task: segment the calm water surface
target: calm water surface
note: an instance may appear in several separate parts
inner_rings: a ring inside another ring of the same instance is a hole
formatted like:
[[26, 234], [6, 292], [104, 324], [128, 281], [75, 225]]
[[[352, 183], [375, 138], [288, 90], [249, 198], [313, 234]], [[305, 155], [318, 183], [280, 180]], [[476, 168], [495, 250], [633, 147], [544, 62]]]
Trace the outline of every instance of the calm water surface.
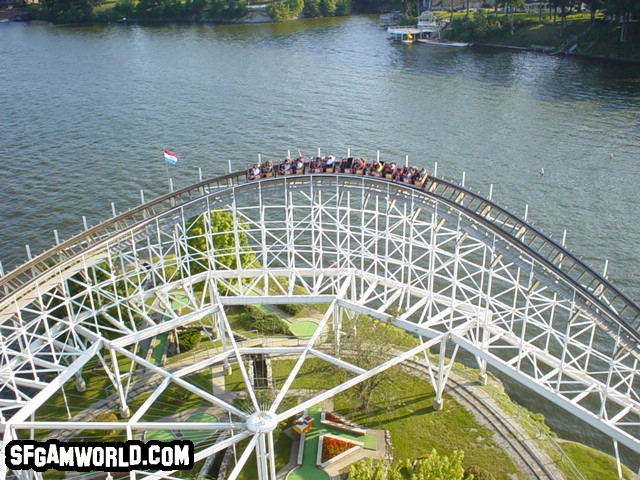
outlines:
[[177, 187], [197, 181], [199, 166], [206, 177], [226, 171], [229, 160], [237, 170], [259, 154], [281, 158], [288, 149], [345, 155], [348, 148], [356, 155], [403, 160], [409, 154], [412, 163], [432, 166], [437, 162], [439, 176], [460, 181], [465, 173], [467, 185], [486, 195], [493, 183], [494, 199], [522, 217], [528, 204], [530, 221], [559, 241], [566, 229], [568, 245], [599, 272], [609, 259], [609, 279], [633, 298], [640, 299], [640, 68], [633, 66], [499, 50], [438, 48], [424, 45], [407, 46], [389, 41], [374, 17], [348, 17], [264, 25], [139, 27], [125, 26], [68, 28], [12, 23], [0, 24], [0, 83], [3, 114], [0, 142], [4, 154], [0, 179], [0, 260], [5, 271], [26, 260], [25, 243], [35, 254], [53, 244], [55, 228], [63, 239], [81, 230], [84, 215], [91, 226], [111, 214], [111, 202], [121, 212], [139, 203], [141, 188], [149, 199], [168, 189], [161, 148], [174, 149], [180, 162], [170, 173]]

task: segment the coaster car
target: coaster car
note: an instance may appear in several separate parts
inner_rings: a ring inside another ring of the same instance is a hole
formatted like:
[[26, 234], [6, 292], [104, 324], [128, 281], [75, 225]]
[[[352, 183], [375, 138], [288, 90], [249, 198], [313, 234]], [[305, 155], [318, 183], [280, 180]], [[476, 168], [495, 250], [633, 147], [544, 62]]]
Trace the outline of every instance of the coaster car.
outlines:
[[335, 160], [336, 162], [335, 156], [331, 155], [327, 155], [329, 156], [325, 156], [322, 160], [323, 167], [325, 173], [334, 173], [336, 165], [335, 164]]
[[309, 169], [310, 173], [325, 173], [325, 168], [322, 157], [316, 157], [309, 160]]
[[281, 176], [285, 175], [283, 176], [294, 174], [296, 173], [294, 164], [289, 157], [284, 160], [281, 160], [278, 165], [278, 175]]
[[415, 167], [408, 167], [404, 166], [398, 173], [396, 179], [397, 181], [420, 187], [421, 189], [424, 185], [428, 177], [428, 174], [425, 169], [419, 170]]
[[351, 174], [364, 175], [366, 168], [366, 163], [365, 159], [361, 158], [348, 157], [348, 158], [342, 160], [339, 169], [342, 173], [347, 173]]
[[297, 158], [295, 162], [293, 162], [293, 169], [295, 174], [304, 174], [306, 170], [306, 164], [304, 160], [304, 157], [301, 156]]
[[353, 157], [350, 157], [346, 158], [342, 158], [338, 166], [338, 171], [341, 173], [353, 173], [352, 168], [352, 166], [354, 159]]
[[423, 188], [426, 183], [428, 179], [428, 173], [425, 168], [422, 171], [418, 172], [418, 173], [417, 177], [413, 179], [413, 184], [418, 187]]
[[382, 161], [375, 160], [368, 165], [367, 169], [367, 173], [369, 176], [373, 176], [381, 178], [385, 175], [383, 174], [384, 166], [384, 162]]
[[272, 161], [261, 163], [256, 163], [247, 167], [247, 181], [255, 180], [263, 178], [268, 178], [277, 176], [277, 172], [273, 165]]
[[390, 162], [392, 163], [385, 163], [383, 166], [382, 174], [383, 178], [389, 179], [390, 180], [396, 179], [396, 176], [398, 172], [398, 167], [396, 163], [394, 162]]

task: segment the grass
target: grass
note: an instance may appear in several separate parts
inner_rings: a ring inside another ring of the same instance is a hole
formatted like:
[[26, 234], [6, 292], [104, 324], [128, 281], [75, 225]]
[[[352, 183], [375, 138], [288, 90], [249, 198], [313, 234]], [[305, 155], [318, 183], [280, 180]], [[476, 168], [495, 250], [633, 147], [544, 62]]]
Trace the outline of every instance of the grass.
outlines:
[[[82, 376], [86, 385], [85, 392], [79, 392], [75, 386], [75, 376], [64, 384], [64, 394], [60, 391], [53, 396], [36, 411], [35, 418], [44, 421], [48, 420], [65, 419], [70, 415], [74, 416], [88, 409], [98, 400], [106, 398], [115, 392], [111, 382], [105, 373], [102, 365], [97, 358], [89, 361], [82, 370]], [[128, 358], [118, 355], [118, 363], [121, 374], [128, 372], [132, 362]], [[65, 404], [65, 395], [69, 406], [69, 413]]]
[[[604, 22], [602, 14], [598, 12], [592, 25], [590, 12], [573, 12], [567, 14], [564, 29], [561, 23], [561, 18], [559, 12], [555, 19], [553, 13], [544, 13], [540, 16], [537, 12], [528, 13], [520, 12], [513, 15], [515, 31], [512, 36], [508, 31], [479, 42], [490, 44], [524, 48], [547, 47], [554, 49], [566, 48], [577, 43], [576, 54], [628, 60], [640, 60], [640, 24], [631, 22], [628, 26], [628, 33], [626, 42], [620, 42], [620, 24]], [[444, 11], [433, 12], [441, 19], [450, 17], [450, 12]], [[466, 16], [466, 11], [460, 11], [453, 14], [454, 19]], [[499, 18], [509, 19], [511, 15], [497, 12]], [[489, 9], [486, 13], [493, 14], [493, 10]]]
[[[575, 465], [588, 465], [588, 469], [581, 470], [587, 480], [618, 480], [616, 463], [614, 458], [604, 453], [581, 444], [573, 442], [563, 441], [562, 446], [563, 450]], [[624, 465], [622, 471], [624, 479], [632, 480], [636, 478], [634, 473]], [[567, 477], [571, 479], [575, 477]]]
[[[341, 370], [320, 359], [311, 357], [306, 359], [291, 386], [291, 389], [318, 389], [322, 384], [322, 388], [330, 388], [341, 383]], [[280, 390], [297, 360], [290, 359], [272, 360], [272, 373], [275, 388]], [[225, 389], [228, 391], [246, 391], [247, 389], [244, 383], [241, 372], [237, 364], [233, 364], [232, 373], [225, 377]], [[322, 379], [321, 385], [318, 379]]]
[[[436, 448], [439, 452], [448, 452], [462, 448], [465, 452], [465, 466], [474, 465], [493, 472], [496, 478], [523, 478], [509, 458], [491, 439], [492, 432], [476, 423], [471, 413], [449, 396], [445, 401], [445, 408], [439, 412], [433, 409], [434, 393], [428, 382], [418, 381], [396, 366], [395, 381], [382, 387], [375, 393], [374, 408], [368, 413], [352, 411], [353, 399], [348, 392], [334, 398], [335, 410], [356, 422], [370, 428], [388, 429], [391, 433], [394, 457], [398, 459], [408, 458], [413, 459]], [[313, 357], [304, 362], [299, 374], [292, 384], [292, 388], [311, 389], [328, 388], [340, 382], [340, 370]], [[294, 364], [294, 360], [279, 360], [272, 363], [276, 389], [281, 386]], [[238, 384], [237, 378], [228, 384]], [[249, 475], [243, 478], [254, 478]]]
[[434, 392], [429, 383], [408, 375], [398, 367], [394, 367], [396, 373], [394, 382], [383, 386], [374, 394], [373, 407], [370, 412], [353, 412], [350, 407], [353, 403], [348, 392], [337, 396], [334, 400], [334, 409], [352, 420], [369, 428], [380, 428], [388, 430], [391, 434], [393, 453], [395, 460], [414, 459], [423, 454], [428, 453], [434, 448], [445, 455], [454, 450], [464, 450], [464, 467], [476, 466], [493, 473], [496, 478], [524, 478], [509, 458], [492, 439], [492, 432], [474, 421], [473, 415], [452, 398], [446, 395], [443, 409], [439, 411], [433, 409]]
[[[292, 439], [282, 432], [282, 426], [274, 431], [274, 450], [276, 470], [280, 469], [288, 463], [292, 446]], [[237, 478], [239, 480], [254, 480], [258, 478], [257, 467], [255, 455], [252, 455], [247, 462]], [[243, 449], [238, 447], [238, 455], [241, 455]], [[245, 446], [248, 441], [244, 441], [243, 443]]]
[[[211, 405], [202, 398], [191, 392], [175, 384], [170, 384], [143, 415], [142, 421], [152, 421], [191, 409], [199, 407], [207, 407]], [[208, 372], [201, 372], [186, 377], [185, 380], [206, 390], [211, 390], [210, 384], [211, 380]], [[148, 392], [147, 394], [140, 395], [130, 401], [129, 404], [132, 414], [138, 409], [149, 396]]]
[[[306, 359], [292, 384], [291, 388], [296, 389], [317, 389], [321, 385], [323, 389], [329, 389], [341, 383], [344, 379], [342, 371], [336, 367], [322, 360], [313, 357]], [[277, 389], [281, 388], [289, 374], [295, 364], [295, 360], [284, 359], [272, 363], [274, 382]]]
[[[428, 382], [408, 375], [397, 366], [393, 381], [384, 384], [375, 391], [369, 412], [354, 411], [352, 406], [356, 403], [352, 392], [346, 392], [334, 398], [334, 410], [369, 428], [383, 428], [391, 433], [394, 459], [414, 459], [434, 448], [445, 455], [459, 448], [465, 452], [464, 464], [466, 468], [473, 466], [492, 472], [496, 478], [522, 478], [511, 460], [492, 440], [492, 432], [476, 423], [472, 415], [452, 398], [445, 395], [444, 409], [437, 411], [433, 409], [434, 392]], [[98, 361], [94, 359], [85, 366], [82, 373], [88, 387], [85, 392], [77, 392], [73, 381], [66, 382], [64, 390], [73, 415], [91, 407], [93, 403], [114, 393], [111, 384]], [[587, 479], [604, 480], [617, 478], [615, 460], [606, 454], [577, 443], [562, 442], [566, 455], [576, 464]], [[320, 359], [312, 357], [306, 359], [292, 384], [291, 389], [328, 389], [345, 380], [345, 372]], [[151, 421], [193, 408], [208, 405], [203, 399], [175, 385], [170, 385], [144, 415], [142, 421]], [[35, 414], [38, 420], [67, 418], [64, 396], [60, 393], [52, 398]], [[272, 362], [272, 371], [276, 390], [281, 388], [296, 362], [292, 359], [277, 359]], [[280, 435], [275, 447], [278, 469], [287, 463], [291, 446], [291, 439], [285, 435]], [[246, 391], [239, 369], [236, 364], [232, 374], [225, 378], [227, 391]], [[208, 371], [190, 375], [186, 380], [209, 391], [211, 379]], [[256, 466], [253, 455], [238, 479], [256, 479]], [[148, 397], [149, 392], [130, 400], [129, 405], [133, 414]], [[131, 363], [127, 358], [119, 356], [118, 360], [121, 373], [128, 372]], [[508, 415], [516, 409], [507, 398], [501, 403]], [[289, 408], [298, 400], [287, 397], [278, 411]], [[239, 312], [232, 308], [227, 315], [234, 326]], [[407, 335], [406, 346], [414, 346], [415, 339]], [[633, 473], [624, 467], [624, 478], [633, 478]], [[112, 441], [123, 441], [118, 434], [108, 439]], [[196, 349], [204, 346], [210, 340], [204, 340]], [[190, 357], [192, 351], [176, 357]], [[40, 437], [49, 432], [38, 432]], [[536, 419], [546, 428], [542, 419]]]

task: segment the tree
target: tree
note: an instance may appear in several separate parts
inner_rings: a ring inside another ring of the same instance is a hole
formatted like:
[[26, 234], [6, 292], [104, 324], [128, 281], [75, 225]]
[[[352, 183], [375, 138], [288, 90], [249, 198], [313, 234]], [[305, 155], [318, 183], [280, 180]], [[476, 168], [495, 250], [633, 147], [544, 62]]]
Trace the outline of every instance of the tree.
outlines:
[[200, 330], [195, 328], [190, 328], [185, 330], [180, 330], [177, 335], [179, 347], [181, 352], [185, 352], [192, 349], [199, 344], [202, 335]]
[[349, 469], [348, 480], [402, 480], [402, 476], [397, 468], [392, 468], [384, 459], [376, 460], [368, 457], [351, 465]]
[[587, 9], [589, 9], [590, 13], [591, 24], [595, 24], [595, 16], [597, 11], [603, 8], [604, 8], [604, 2], [601, 0], [585, 0], [584, 3]]
[[291, 333], [287, 325], [277, 314], [264, 312], [260, 307], [253, 305], [248, 305], [240, 316], [239, 320], [242, 326], [247, 330], [258, 330], [263, 335], [267, 334], [276, 335], [290, 335]]
[[523, 0], [506, 0], [506, 2], [509, 8], [511, 14], [510, 17], [510, 32], [512, 36], [514, 33], [514, 14], [516, 9], [518, 8], [522, 8], [524, 5], [525, 1]]
[[335, 15], [338, 16], [347, 16], [351, 13], [352, 7], [352, 0], [337, 0], [336, 7]]
[[117, 2], [113, 9], [114, 14], [116, 18], [130, 18], [134, 16], [135, 10], [135, 4], [133, 0], [122, 0]]
[[619, 41], [624, 43], [627, 39], [629, 22], [640, 13], [640, 3], [636, 0], [605, 0], [605, 7], [607, 15], [620, 21], [622, 25], [621, 26]]
[[[221, 269], [236, 270], [257, 265], [257, 261], [253, 252], [248, 246], [248, 238], [245, 232], [246, 226], [238, 221], [237, 228], [234, 224], [234, 217], [230, 211], [223, 209], [216, 209], [188, 220], [187, 243], [190, 256], [189, 266], [191, 274], [199, 273], [212, 269], [220, 270]], [[208, 214], [209, 221], [205, 222]]]
[[267, 12], [271, 18], [277, 22], [290, 20], [298, 17], [303, 10], [304, 6], [304, 0], [284, 0], [279, 2], [269, 4], [267, 8]]
[[210, 0], [208, 8], [208, 12], [212, 17], [224, 20], [230, 20], [242, 17], [246, 15], [248, 11], [248, 8], [246, 2], [242, 0]]
[[[401, 480], [406, 477], [412, 480], [471, 480], [475, 478], [473, 474], [465, 471], [462, 465], [464, 454], [461, 450], [454, 451], [451, 456], [440, 456], [434, 448], [431, 453], [413, 462], [406, 460], [404, 467], [391, 467], [384, 459], [376, 460], [366, 458], [350, 466], [347, 480]], [[408, 473], [408, 477], [402, 474], [403, 470]]]
[[320, 0], [320, 9], [323, 15], [326, 16], [334, 16], [336, 11], [336, 0]]
[[72, 23], [89, 21], [93, 19], [93, 8], [97, 3], [93, 0], [42, 0], [42, 5], [47, 17], [54, 22], [63, 23]]
[[163, 0], [139, 0], [136, 6], [135, 12], [136, 14], [136, 18], [140, 20], [159, 20], [162, 18], [163, 10]]
[[319, 17], [321, 12], [320, 11], [320, 0], [306, 0], [304, 3], [304, 7], [303, 12], [304, 16], [308, 18]]
[[[342, 356], [353, 364], [368, 371], [389, 359], [394, 353], [394, 346], [401, 348], [409, 344], [414, 345], [417, 340], [402, 330], [396, 327], [389, 322], [381, 322], [365, 316], [358, 316], [352, 322], [350, 326], [342, 326], [348, 329], [347, 334], [342, 340]], [[372, 400], [373, 395], [377, 388], [387, 381], [392, 381], [394, 374], [392, 370], [388, 369], [354, 386], [347, 391], [347, 395], [354, 395], [357, 410], [368, 411]]]
[[427, 456], [416, 461], [413, 467], [413, 472], [410, 478], [412, 480], [470, 480], [474, 477], [465, 477], [465, 472], [462, 463], [464, 456], [464, 452], [460, 450], [455, 450], [450, 457], [445, 455], [440, 456], [434, 448]]

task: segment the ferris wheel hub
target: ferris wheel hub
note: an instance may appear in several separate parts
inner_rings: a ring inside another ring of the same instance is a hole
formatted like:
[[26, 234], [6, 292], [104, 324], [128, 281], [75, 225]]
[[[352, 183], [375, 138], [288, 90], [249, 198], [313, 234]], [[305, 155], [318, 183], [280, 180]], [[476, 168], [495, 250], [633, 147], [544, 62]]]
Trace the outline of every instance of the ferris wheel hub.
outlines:
[[248, 430], [254, 433], [265, 433], [273, 431], [277, 426], [277, 419], [273, 415], [268, 412], [261, 411], [253, 414], [247, 418], [247, 426]]

